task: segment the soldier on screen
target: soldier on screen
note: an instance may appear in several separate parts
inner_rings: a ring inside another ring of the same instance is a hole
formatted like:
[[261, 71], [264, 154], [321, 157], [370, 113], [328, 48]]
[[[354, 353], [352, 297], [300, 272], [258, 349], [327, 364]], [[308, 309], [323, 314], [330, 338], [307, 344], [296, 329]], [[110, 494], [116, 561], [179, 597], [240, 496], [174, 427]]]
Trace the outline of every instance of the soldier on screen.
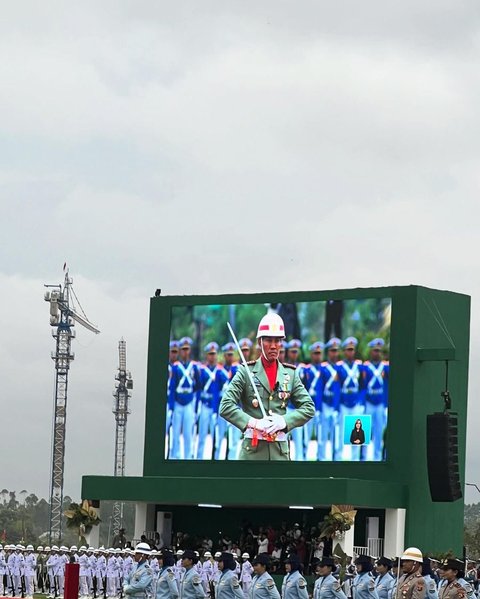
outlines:
[[[314, 416], [314, 405], [294, 366], [282, 364], [278, 361], [279, 350], [285, 335], [284, 323], [276, 313], [269, 313], [260, 320], [257, 337], [261, 352], [261, 357], [240, 367], [224, 394], [220, 406], [220, 415], [241, 430], [245, 434], [239, 459], [256, 460], [290, 460], [287, 433], [297, 427], [301, 426]], [[288, 401], [296, 408], [287, 412]]]
[[383, 435], [386, 424], [388, 404], [388, 394], [387, 383], [389, 376], [390, 365], [388, 361], [382, 359], [382, 352], [385, 345], [384, 339], [376, 338], [369, 342], [368, 345], [370, 352], [370, 359], [364, 362], [362, 369], [363, 381], [363, 385], [365, 389], [365, 413], [372, 416], [372, 439], [374, 451], [373, 459], [379, 462], [382, 458], [383, 442]]
[[239, 345], [242, 352], [244, 356], [246, 361], [250, 361], [252, 346], [253, 346], [252, 341], [248, 338], [243, 338], [239, 340]]
[[335, 431], [338, 418], [338, 412], [340, 397], [340, 388], [338, 370], [336, 365], [338, 360], [341, 339], [334, 337], [325, 344], [325, 348], [327, 352], [327, 360], [321, 363], [321, 375], [323, 390], [320, 419], [321, 437], [317, 454], [318, 459], [322, 460], [326, 460], [326, 453], [327, 443], [330, 442], [331, 446], [332, 461], [336, 456], [336, 450]]
[[[321, 416], [323, 389], [324, 382], [322, 376], [322, 353], [325, 345], [319, 341], [317, 341], [309, 346], [310, 356], [310, 363], [303, 366], [302, 373], [302, 380], [314, 403], [315, 407], [315, 418], [308, 424], [313, 423], [317, 440], [317, 460], [321, 460]], [[306, 429], [309, 442], [310, 435], [308, 433], [308, 425]], [[304, 441], [307, 442], [307, 437]]]
[[197, 459], [204, 459], [205, 444], [208, 433], [210, 434], [213, 442], [221, 391], [228, 379], [228, 375], [223, 366], [217, 362], [218, 349], [219, 347], [217, 343], [213, 341], [206, 344], [204, 348], [206, 359], [205, 364], [199, 365], [199, 372], [198, 415], [198, 440], [196, 456]]
[[[193, 343], [192, 338], [184, 337], [179, 341], [180, 349], [179, 360], [172, 365], [172, 372], [169, 382], [169, 407], [172, 411], [171, 453], [170, 457], [174, 459], [193, 459], [193, 438], [195, 419], [196, 397], [199, 386], [199, 368], [197, 363], [192, 360], [190, 356]], [[181, 438], [183, 438], [183, 456], [181, 450]]]
[[[349, 337], [342, 342], [342, 347], [344, 354], [344, 359], [337, 362], [336, 366], [337, 368], [340, 386], [339, 423], [339, 429], [337, 439], [337, 448], [339, 460], [342, 458], [344, 435], [344, 424], [346, 415], [356, 415], [361, 414], [365, 411], [361, 399], [360, 389], [362, 369], [362, 361], [355, 358], [356, 349], [358, 345], [358, 340], [354, 337]], [[351, 446], [351, 459], [356, 460], [360, 460], [360, 447]]]
[[283, 340], [282, 340], [279, 352], [279, 358], [278, 358], [280, 363], [285, 363], [286, 361], [286, 353], [287, 343]]
[[[224, 367], [228, 374], [228, 380], [224, 385], [222, 392], [222, 396], [226, 389], [238, 370], [239, 364], [235, 359], [235, 344], [232, 342], [227, 342], [222, 348], [224, 359]], [[228, 423], [227, 429], [228, 443], [228, 450], [227, 459], [232, 460], [236, 460], [238, 455], [238, 449], [241, 438], [241, 431], [236, 427]], [[252, 344], [250, 340], [246, 339], [249, 343], [251, 348]], [[239, 342], [241, 350], [242, 348], [241, 342]], [[241, 340], [245, 342], [245, 339]]]
[[[293, 339], [286, 343], [286, 362], [296, 367], [300, 378], [303, 383], [303, 376], [302, 365], [300, 362], [300, 352], [302, 347], [302, 343], [300, 339]], [[294, 448], [295, 457], [293, 458], [297, 461], [304, 461], [306, 458], [306, 450], [304, 446], [304, 427], [297, 427], [291, 431], [291, 437]], [[296, 408], [289, 403], [287, 406], [287, 410], [293, 410]]]

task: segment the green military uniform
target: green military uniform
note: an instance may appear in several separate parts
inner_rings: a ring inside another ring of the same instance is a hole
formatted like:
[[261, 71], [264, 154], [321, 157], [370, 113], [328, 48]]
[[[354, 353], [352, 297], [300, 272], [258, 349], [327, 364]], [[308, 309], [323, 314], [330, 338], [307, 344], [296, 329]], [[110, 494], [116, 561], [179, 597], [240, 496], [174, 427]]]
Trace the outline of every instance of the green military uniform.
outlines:
[[[260, 358], [247, 363], [253, 377], [254, 383], [258, 391], [267, 415], [277, 414], [283, 416], [287, 425], [286, 432], [307, 422], [314, 416], [315, 410], [313, 402], [308, 392], [301, 381], [295, 366], [278, 362], [277, 381], [273, 392], [270, 388], [269, 382]], [[238, 370], [222, 397], [219, 410], [220, 416], [241, 430], [245, 432], [250, 418], [262, 419], [263, 415], [246, 371], [246, 366], [242, 366]], [[273, 441], [266, 441], [259, 432], [257, 445], [254, 438], [243, 438], [239, 460], [289, 460], [289, 440]], [[296, 409], [287, 411], [289, 401]]]

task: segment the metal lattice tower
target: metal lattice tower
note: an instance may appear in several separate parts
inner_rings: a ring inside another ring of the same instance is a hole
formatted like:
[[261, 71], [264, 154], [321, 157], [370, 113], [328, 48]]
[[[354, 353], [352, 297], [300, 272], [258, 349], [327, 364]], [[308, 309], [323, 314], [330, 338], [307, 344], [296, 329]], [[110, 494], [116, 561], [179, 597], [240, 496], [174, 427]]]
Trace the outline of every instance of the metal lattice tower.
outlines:
[[76, 297], [67, 271], [65, 275], [63, 290], [61, 285], [46, 285], [46, 287], [54, 287], [53, 291], [46, 291], [44, 300], [50, 302], [50, 324], [53, 328], [52, 335], [56, 341], [56, 349], [51, 356], [55, 363], [55, 392], [52, 446], [52, 455], [50, 493], [49, 538], [50, 544], [60, 540], [62, 533], [63, 499], [67, 401], [68, 381], [68, 374], [71, 362], [74, 358], [71, 348], [71, 342], [75, 335], [74, 327], [75, 321], [93, 332], [98, 333], [98, 329], [88, 321], [80, 306], [83, 316], [75, 311], [74, 301]]
[[[126, 368], [126, 343], [122, 338], [119, 342], [119, 365], [118, 372], [115, 378], [117, 382], [115, 390], [113, 393], [114, 401], [112, 412], [114, 413], [116, 422], [115, 441], [114, 476], [125, 476], [127, 419], [131, 412], [130, 407], [130, 401], [131, 395], [129, 391], [133, 388], [133, 380], [131, 374]], [[123, 523], [123, 503], [115, 502], [113, 509], [112, 517], [113, 533], [117, 535]]]

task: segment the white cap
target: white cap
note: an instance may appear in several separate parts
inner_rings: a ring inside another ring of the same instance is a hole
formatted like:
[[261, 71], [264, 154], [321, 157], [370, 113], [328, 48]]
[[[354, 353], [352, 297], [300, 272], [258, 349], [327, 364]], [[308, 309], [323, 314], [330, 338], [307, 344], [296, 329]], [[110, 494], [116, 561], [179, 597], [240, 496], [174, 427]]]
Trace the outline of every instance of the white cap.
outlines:
[[210, 551], [205, 551], [204, 556], [204, 557], [208, 558], [212, 557], [212, 555]]
[[146, 555], [150, 555], [151, 553], [151, 549], [149, 544], [144, 542], [140, 542], [142, 543], [138, 543], [135, 547], [135, 553], [145, 554]]
[[79, 550], [78, 549], [76, 545], [72, 545], [70, 548], [70, 552], [75, 551]]
[[52, 551], [58, 551], [59, 549], [60, 548], [56, 545], [53, 545], [51, 548]]
[[43, 545], [42, 547], [41, 545], [37, 547], [37, 552], [42, 552], [44, 550]]
[[61, 547], [60, 545], [60, 550], [66, 552], [70, 551], [69, 550], [67, 546], [63, 545]]
[[34, 549], [33, 545], [29, 544], [28, 546], [27, 544], [26, 550], [29, 551], [34, 551]]
[[180, 549], [178, 551], [177, 549], [176, 555], [180, 556], [183, 555], [184, 551]]
[[263, 336], [285, 338], [285, 328], [284, 323], [281, 317], [275, 312], [271, 312], [266, 314], [261, 320], [258, 326], [257, 335], [257, 340]]
[[410, 547], [405, 550], [400, 559], [403, 560], [408, 560], [423, 563], [423, 557], [422, 553], [418, 548], [414, 547]]
[[215, 558], [219, 558], [221, 556], [221, 552], [219, 551], [217, 551], [214, 556]]
[[250, 557], [249, 553], [245, 552], [246, 553], [243, 553], [241, 557], [244, 559], [250, 559]]

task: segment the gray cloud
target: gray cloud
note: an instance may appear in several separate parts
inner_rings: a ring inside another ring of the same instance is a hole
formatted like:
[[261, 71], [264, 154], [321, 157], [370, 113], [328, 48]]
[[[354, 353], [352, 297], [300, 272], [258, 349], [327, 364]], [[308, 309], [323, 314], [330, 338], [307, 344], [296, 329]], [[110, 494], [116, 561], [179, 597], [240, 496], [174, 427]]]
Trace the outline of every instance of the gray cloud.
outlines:
[[[99, 324], [103, 334], [95, 338], [79, 330], [71, 373], [66, 491], [77, 495], [83, 472], [109, 473], [112, 469], [114, 419], [110, 409], [118, 338], [126, 337], [135, 387], [129, 438], [128, 471], [140, 473], [143, 447], [143, 412], [149, 296], [158, 285], [167, 293], [198, 293], [327, 288], [416, 283], [473, 294], [472, 365], [479, 356], [476, 276], [479, 138], [479, 4], [443, 0], [389, 4], [381, 2], [301, 3], [274, 0], [262, 2], [89, 2], [76, 6], [54, 1], [46, 6], [33, 2], [7, 5], [0, 28], [2, 131], [0, 139], [0, 188], [2, 311], [1, 321], [5, 414], [4, 435], [6, 446], [17, 448], [14, 468], [4, 451], [0, 459], [6, 487], [30, 487], [46, 496], [48, 489], [53, 376], [47, 309], [42, 299], [43, 282], [57, 282], [64, 259], [69, 260], [77, 289], [90, 317]], [[480, 482], [480, 468], [474, 424], [480, 415], [473, 399], [470, 404], [467, 478]], [[469, 396], [475, 398], [479, 390], [479, 378], [472, 366]]]

